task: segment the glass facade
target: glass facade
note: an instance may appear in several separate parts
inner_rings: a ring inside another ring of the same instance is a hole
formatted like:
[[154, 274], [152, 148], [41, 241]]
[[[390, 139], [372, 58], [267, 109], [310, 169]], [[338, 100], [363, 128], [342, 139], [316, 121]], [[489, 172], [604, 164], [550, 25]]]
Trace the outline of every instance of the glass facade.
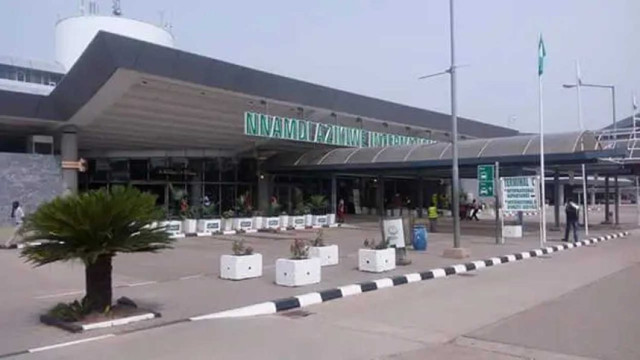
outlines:
[[214, 214], [219, 216], [222, 212], [234, 209], [237, 205], [237, 199], [242, 195], [248, 196], [253, 208], [257, 208], [257, 163], [255, 159], [207, 158], [188, 158], [172, 157], [170, 158], [144, 158], [128, 159], [124, 158], [96, 159], [90, 159], [88, 172], [82, 175], [80, 179], [82, 189], [94, 189], [116, 185], [130, 185], [156, 195], [158, 204], [164, 206], [170, 215], [176, 215], [179, 211], [179, 197], [186, 198], [190, 207], [199, 206], [207, 202], [215, 206]]

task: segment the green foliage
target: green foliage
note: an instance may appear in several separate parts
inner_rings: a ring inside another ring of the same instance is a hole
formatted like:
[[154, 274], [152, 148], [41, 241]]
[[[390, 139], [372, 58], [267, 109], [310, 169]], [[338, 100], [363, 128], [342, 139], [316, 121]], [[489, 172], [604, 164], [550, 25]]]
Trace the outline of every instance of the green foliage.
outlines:
[[291, 255], [291, 259], [298, 260], [308, 259], [309, 255], [309, 248], [307, 244], [304, 240], [300, 239], [295, 239], [291, 245], [290, 247]]
[[319, 229], [316, 235], [316, 237], [312, 242], [312, 246], [317, 247], [321, 247], [325, 246], [323, 233], [323, 229]]
[[232, 250], [234, 255], [239, 256], [243, 256], [252, 255], [254, 251], [254, 250], [251, 246], [245, 247], [244, 240], [235, 240], [233, 243]]
[[279, 216], [280, 214], [281, 205], [276, 202], [273, 202], [269, 204], [268, 212], [268, 216], [271, 217]]
[[211, 204], [210, 206], [203, 206], [201, 209], [201, 218], [204, 219], [210, 219], [214, 218], [216, 212], [216, 208], [215, 205]]
[[233, 218], [236, 214], [234, 210], [228, 210], [222, 213], [222, 217], [225, 219]]
[[310, 207], [311, 211], [314, 215], [321, 215], [325, 213], [328, 205], [328, 202], [325, 196], [321, 195], [314, 195], [309, 198], [308, 206]]
[[376, 243], [375, 239], [370, 240], [366, 239], [365, 238], [364, 244], [363, 244], [365, 248], [368, 248], [374, 250], [383, 250], [388, 248], [389, 246], [389, 240], [381, 240], [380, 242]]
[[83, 193], [59, 197], [41, 205], [36, 211], [27, 218], [23, 226], [26, 234], [24, 241], [45, 241], [40, 245], [23, 248], [21, 256], [37, 266], [59, 261], [82, 260], [86, 265], [93, 264], [100, 255], [114, 256], [118, 253], [143, 252], [154, 252], [171, 247], [172, 240], [161, 226], [152, 226], [153, 223], [163, 219], [162, 211], [156, 205], [156, 197], [148, 193], [143, 193], [134, 188], [117, 186], [108, 190], [104, 188]]
[[47, 312], [47, 315], [64, 322], [74, 322], [81, 321], [87, 315], [91, 312], [91, 310], [85, 298], [84, 297], [80, 303], [76, 300], [69, 304], [63, 303], [59, 303]]

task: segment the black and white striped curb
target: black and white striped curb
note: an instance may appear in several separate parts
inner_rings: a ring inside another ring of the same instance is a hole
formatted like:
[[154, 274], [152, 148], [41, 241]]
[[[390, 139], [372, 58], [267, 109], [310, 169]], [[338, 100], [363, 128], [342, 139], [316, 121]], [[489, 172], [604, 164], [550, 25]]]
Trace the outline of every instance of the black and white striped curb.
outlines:
[[191, 321], [210, 319], [242, 317], [273, 314], [279, 312], [307, 306], [380, 289], [426, 280], [439, 278], [502, 264], [530, 258], [605, 241], [628, 235], [628, 232], [621, 232], [588, 239], [575, 243], [567, 243], [503, 256], [440, 268], [430, 270], [418, 273], [413, 273], [361, 283], [343, 286], [318, 292], [314, 292], [282, 299], [257, 304], [235, 309], [190, 318]]

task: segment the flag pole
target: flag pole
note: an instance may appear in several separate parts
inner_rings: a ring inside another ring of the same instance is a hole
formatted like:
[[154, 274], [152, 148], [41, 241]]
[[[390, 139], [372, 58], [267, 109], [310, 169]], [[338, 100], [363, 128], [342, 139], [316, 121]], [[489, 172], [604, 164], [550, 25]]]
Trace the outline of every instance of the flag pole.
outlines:
[[[541, 227], [540, 246], [543, 247], [546, 242], [546, 227], [545, 180], [544, 143], [544, 127], [543, 104], [543, 84], [542, 79], [543, 67], [539, 64], [538, 74], [539, 82], [538, 97], [539, 115], [540, 147], [540, 167], [541, 205]], [[538, 61], [544, 61], [545, 51], [541, 33], [539, 39], [539, 57], [543, 57]]]
[[[578, 107], [578, 120], [581, 133], [580, 138], [580, 142], [581, 150], [584, 151], [584, 140], [583, 138], [585, 129], [583, 121], [582, 110], [582, 103], [581, 90], [582, 84], [580, 67], [578, 59], [575, 63], [576, 71], [576, 84]], [[585, 235], [589, 235], [588, 211], [587, 198], [587, 188], [586, 184], [587, 180], [586, 175], [586, 168], [585, 163], [581, 164], [583, 196], [582, 195], [583, 217], [584, 227], [585, 231]]]

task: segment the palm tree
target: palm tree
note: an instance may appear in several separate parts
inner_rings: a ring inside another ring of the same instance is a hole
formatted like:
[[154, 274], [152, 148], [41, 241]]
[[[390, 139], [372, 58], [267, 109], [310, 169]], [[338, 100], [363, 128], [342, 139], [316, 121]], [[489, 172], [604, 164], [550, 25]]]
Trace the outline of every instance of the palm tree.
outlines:
[[40, 245], [26, 247], [22, 252], [22, 257], [38, 266], [60, 261], [81, 260], [85, 266], [85, 277], [86, 295], [83, 302], [87, 307], [86, 311], [104, 311], [112, 305], [112, 258], [118, 253], [145, 252], [155, 252], [159, 250], [169, 248], [172, 241], [162, 227], [154, 226], [154, 222], [161, 220], [162, 212], [156, 205], [155, 195], [141, 192], [133, 187], [120, 187], [96, 190], [80, 194], [74, 194], [57, 198], [40, 206], [34, 213], [27, 217], [23, 229], [25, 236], [24, 241], [45, 241]]

